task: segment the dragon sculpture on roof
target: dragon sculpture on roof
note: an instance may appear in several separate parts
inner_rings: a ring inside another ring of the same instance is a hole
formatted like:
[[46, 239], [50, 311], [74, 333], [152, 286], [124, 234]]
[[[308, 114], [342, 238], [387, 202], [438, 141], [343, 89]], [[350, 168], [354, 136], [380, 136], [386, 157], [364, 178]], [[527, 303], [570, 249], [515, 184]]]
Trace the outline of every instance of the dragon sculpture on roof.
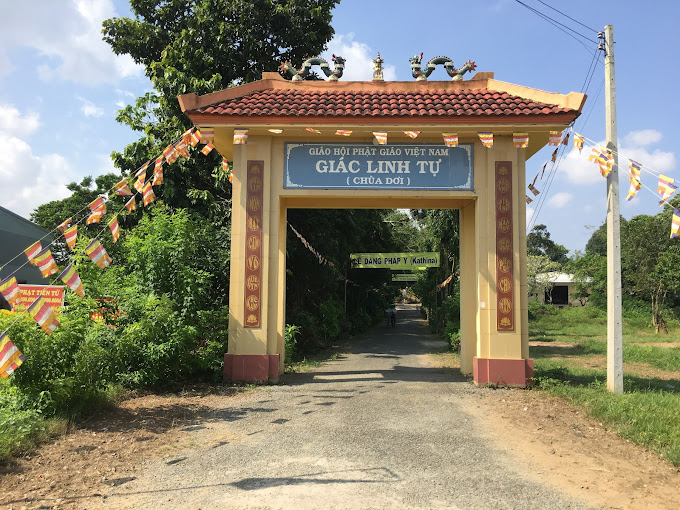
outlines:
[[420, 55], [416, 55], [409, 59], [412, 71], [412, 76], [418, 81], [426, 81], [437, 65], [443, 64], [448, 75], [452, 77], [452, 81], [461, 81], [466, 72], [476, 70], [476, 63], [468, 60], [460, 69], [455, 69], [453, 62], [450, 58], [443, 56], [434, 57], [427, 62], [425, 71], [421, 71], [421, 63], [423, 54], [421, 51]]
[[342, 77], [345, 63], [345, 59], [340, 56], [333, 55], [332, 60], [336, 66], [331, 70], [328, 62], [324, 59], [320, 57], [313, 57], [305, 60], [299, 70], [295, 69], [289, 61], [283, 62], [279, 67], [279, 72], [284, 78], [291, 77], [293, 81], [300, 81], [306, 79], [313, 65], [319, 65], [322, 71], [330, 81], [336, 81]]

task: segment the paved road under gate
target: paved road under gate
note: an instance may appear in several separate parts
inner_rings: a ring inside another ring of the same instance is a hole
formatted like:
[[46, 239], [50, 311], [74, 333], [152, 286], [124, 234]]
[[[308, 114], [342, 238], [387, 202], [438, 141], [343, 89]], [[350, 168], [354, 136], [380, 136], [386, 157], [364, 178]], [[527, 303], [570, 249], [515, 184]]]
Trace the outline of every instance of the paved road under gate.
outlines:
[[414, 306], [400, 306], [396, 329], [380, 325], [354, 342], [351, 352], [323, 365], [312, 373], [285, 376], [282, 385], [256, 391], [243, 401], [229, 402], [202, 426], [194, 427], [196, 446], [162, 460], [148, 462], [135, 480], [111, 491], [105, 508], [289, 508], [293, 509], [320, 508], [358, 509], [377, 508], [490, 508], [545, 509], [588, 508], [552, 487], [530, 480], [519, 461], [490, 445], [483, 421], [466, 413], [462, 398], [480, 390], [450, 370], [432, 368], [428, 363], [426, 353], [445, 348], [442, 342], [428, 333], [426, 322], [419, 317]]

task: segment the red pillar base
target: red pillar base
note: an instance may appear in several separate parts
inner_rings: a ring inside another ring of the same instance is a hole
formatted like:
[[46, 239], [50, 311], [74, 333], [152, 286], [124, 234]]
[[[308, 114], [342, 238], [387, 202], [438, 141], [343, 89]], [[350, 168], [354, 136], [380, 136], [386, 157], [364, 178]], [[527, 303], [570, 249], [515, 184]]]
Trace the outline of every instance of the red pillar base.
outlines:
[[478, 386], [486, 385], [490, 383], [494, 386], [521, 387], [530, 387], [533, 383], [534, 370], [533, 363], [533, 359], [497, 359], [479, 358], [475, 357], [473, 360], [473, 371], [474, 383]]
[[258, 355], [236, 354], [225, 354], [224, 359], [223, 378], [225, 381], [240, 382], [246, 382], [273, 383], [278, 382], [279, 376], [279, 354]]

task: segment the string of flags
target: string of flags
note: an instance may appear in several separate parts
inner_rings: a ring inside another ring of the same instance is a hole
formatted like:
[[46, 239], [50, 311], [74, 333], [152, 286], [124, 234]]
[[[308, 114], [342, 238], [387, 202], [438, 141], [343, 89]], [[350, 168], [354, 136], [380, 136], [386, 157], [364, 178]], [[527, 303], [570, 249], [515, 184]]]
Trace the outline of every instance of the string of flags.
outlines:
[[330, 261], [318, 253], [299, 232], [288, 222], [288, 225], [296, 236], [299, 238], [302, 243], [318, 260], [320, 264], [329, 266], [334, 267], [334, 263]]
[[[167, 146], [159, 157], [154, 160], [153, 173], [147, 181], [147, 172], [152, 160], [145, 162], [133, 175], [135, 193], [130, 187], [126, 177], [112, 186], [110, 194], [130, 197], [121, 212], [125, 210], [129, 212], [136, 210], [137, 205], [135, 192], [141, 193], [144, 206], [150, 205], [156, 198], [153, 187], [163, 183], [163, 163], [171, 165], [181, 157], [190, 158], [188, 147], [194, 147], [202, 141], [206, 144], [201, 152], [207, 155], [213, 150], [214, 130], [201, 131], [195, 128], [190, 128], [173, 144]], [[49, 247], [56, 239], [43, 248], [41, 241], [36, 241], [24, 251], [28, 263], [37, 266], [44, 278], [59, 273], [57, 279], [62, 281], [72, 292], [81, 297], [85, 297], [85, 288], [75, 266], [71, 263], [61, 272], [54, 259]], [[80, 212], [89, 210], [88, 215], [75, 222], [73, 217], [68, 218], [58, 225], [52, 233], [59, 230], [71, 252], [75, 250], [78, 234], [78, 224], [84, 220], [87, 225], [100, 223], [107, 213], [106, 198], [99, 196]], [[120, 236], [120, 227], [118, 221], [119, 212], [111, 217], [102, 231], [88, 244], [83, 253], [95, 264], [103, 269], [111, 265], [111, 258], [98, 237], [108, 229], [111, 233], [112, 239], [115, 244]], [[8, 337], [7, 333], [16, 321], [0, 334], [0, 375], [5, 379], [25, 361], [25, 357]], [[59, 326], [58, 313], [51, 307], [43, 296], [39, 295], [26, 309], [26, 313], [31, 316], [44, 332], [49, 335]], [[15, 311], [22, 304], [18, 283], [14, 274], [21, 268], [17, 268], [12, 274], [0, 280], [0, 293]], [[223, 157], [222, 170], [229, 174], [229, 182], [233, 181], [233, 171], [227, 160]], [[242, 130], [241, 134], [235, 133], [235, 143], [247, 143], [247, 130]], [[242, 142], [236, 142], [236, 135]]]

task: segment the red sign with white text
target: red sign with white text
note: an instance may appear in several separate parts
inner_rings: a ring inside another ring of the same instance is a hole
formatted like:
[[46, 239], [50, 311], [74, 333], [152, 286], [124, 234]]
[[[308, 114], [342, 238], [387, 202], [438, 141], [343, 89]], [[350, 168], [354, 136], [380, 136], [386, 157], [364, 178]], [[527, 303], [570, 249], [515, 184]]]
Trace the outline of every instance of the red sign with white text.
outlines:
[[64, 304], [64, 286], [42, 285], [38, 285], [18, 284], [19, 290], [20, 302], [15, 307], [15, 311], [25, 311], [38, 297], [42, 296], [51, 308], [52, 307], [57, 313]]

